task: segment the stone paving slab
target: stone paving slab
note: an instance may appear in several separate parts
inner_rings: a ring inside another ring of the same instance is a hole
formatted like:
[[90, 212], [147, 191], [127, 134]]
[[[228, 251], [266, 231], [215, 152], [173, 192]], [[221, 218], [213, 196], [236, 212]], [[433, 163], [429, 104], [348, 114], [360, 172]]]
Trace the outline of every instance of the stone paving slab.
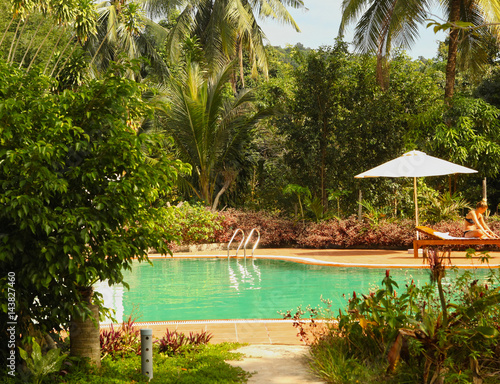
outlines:
[[255, 344], [239, 348], [234, 352], [242, 352], [246, 357], [240, 361], [226, 361], [233, 366], [238, 366], [248, 372], [253, 373], [248, 382], [248, 384], [320, 384], [325, 383], [314, 376], [310, 371], [308, 363], [309, 348], [305, 346], [261, 345]]

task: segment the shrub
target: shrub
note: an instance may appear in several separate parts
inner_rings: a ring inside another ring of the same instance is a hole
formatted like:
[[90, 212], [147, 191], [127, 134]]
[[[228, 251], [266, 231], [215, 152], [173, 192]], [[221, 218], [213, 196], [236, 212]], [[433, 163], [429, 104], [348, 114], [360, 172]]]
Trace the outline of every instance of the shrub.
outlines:
[[365, 222], [359, 222], [354, 215], [349, 218], [341, 220], [334, 219], [317, 223], [310, 223], [299, 236], [296, 243], [301, 247], [312, 248], [325, 248], [368, 247], [381, 247], [404, 248], [410, 246], [414, 237], [414, 224], [411, 220], [391, 221], [381, 220], [375, 227]]
[[158, 345], [159, 352], [164, 353], [170, 356], [181, 354], [198, 346], [207, 344], [213, 336], [211, 333], [204, 331], [197, 333], [190, 332], [188, 337], [184, 333], [175, 331], [170, 331], [167, 329], [165, 334], [162, 338], [155, 341]]
[[172, 243], [168, 246], [175, 251], [177, 245], [187, 245], [218, 242], [217, 235], [222, 228], [220, 214], [212, 212], [209, 208], [201, 205], [192, 205], [185, 202], [175, 207], [170, 207], [170, 214], [165, 216], [167, 222], [163, 225], [169, 227], [169, 231], [178, 239], [177, 244]]
[[131, 353], [136, 354], [140, 354], [140, 331], [133, 328], [134, 322], [131, 316], [129, 316], [128, 320], [123, 322], [120, 328], [115, 329], [112, 324], [109, 330], [101, 329], [100, 334], [101, 358], [108, 356], [116, 357], [120, 356], [121, 357]]
[[61, 350], [59, 349], [49, 349], [46, 354], [42, 354], [42, 350], [39, 344], [33, 339], [32, 348], [32, 352], [30, 356], [27, 351], [19, 347], [19, 352], [21, 357], [26, 363], [26, 367], [29, 372], [29, 376], [34, 384], [42, 383], [43, 379], [48, 375], [59, 370], [63, 362], [68, 356], [64, 354], [60, 354]]
[[[323, 249], [321, 248], [381, 248], [404, 249], [410, 248], [415, 237], [415, 223], [413, 219], [384, 219], [359, 221], [355, 215], [345, 219], [331, 219], [318, 222], [296, 221], [285, 218], [279, 213], [273, 213], [261, 211], [246, 211], [231, 209], [214, 213], [201, 206], [193, 207], [186, 203], [182, 207], [177, 208], [174, 217], [175, 223], [170, 225], [182, 238], [179, 244], [198, 244], [202, 242], [226, 243], [230, 240], [236, 229], [241, 228], [247, 237], [253, 228], [257, 228], [261, 236], [259, 247], [295, 247]], [[437, 231], [446, 232], [453, 236], [459, 237], [463, 236], [463, 219], [455, 221], [442, 221], [431, 226]], [[500, 221], [494, 216], [488, 220], [493, 231], [500, 232]], [[253, 237], [248, 244], [253, 245], [257, 237]], [[239, 234], [235, 241], [240, 239]]]
[[229, 209], [220, 213], [222, 217], [222, 229], [218, 236], [218, 241], [223, 242], [228, 242], [236, 229], [241, 228], [247, 237], [254, 227], [260, 232], [261, 238], [259, 244], [264, 247], [276, 247], [289, 246], [294, 244], [296, 238], [297, 226], [294, 221], [284, 218], [280, 214], [261, 211], [241, 211], [233, 209]]

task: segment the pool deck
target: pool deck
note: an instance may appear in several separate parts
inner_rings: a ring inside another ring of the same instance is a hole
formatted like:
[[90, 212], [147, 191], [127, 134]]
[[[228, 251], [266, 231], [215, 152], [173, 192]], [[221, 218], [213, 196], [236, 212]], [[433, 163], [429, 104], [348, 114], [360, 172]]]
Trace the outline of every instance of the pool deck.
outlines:
[[[205, 331], [213, 334], [212, 344], [226, 341], [253, 344], [272, 344], [299, 345], [304, 344], [297, 336], [297, 332], [291, 322], [279, 319], [259, 320], [229, 320], [183, 321], [136, 323], [136, 327], [153, 329], [153, 337], [162, 337], [167, 328], [171, 331], [176, 330], [184, 333]], [[413, 258], [413, 250], [376, 250], [354, 249], [293, 249], [289, 248], [271, 249], [256, 249], [254, 255], [258, 258], [273, 258], [304, 263], [338, 266], [368, 267], [388, 269], [393, 268], [428, 268], [421, 257]], [[465, 252], [451, 252], [451, 264], [460, 268], [479, 268], [488, 266], [481, 264], [478, 256], [471, 260], [465, 257]], [[212, 257], [223, 258], [227, 257], [227, 249], [218, 251], [204, 251], [185, 253], [175, 253], [173, 257]], [[500, 252], [489, 252], [490, 257], [489, 266], [496, 268], [500, 267]], [[151, 254], [150, 258], [163, 257], [159, 255]], [[237, 257], [242, 257], [244, 253], [240, 250]], [[233, 258], [235, 253], [234, 249], [230, 254]], [[247, 257], [252, 253], [247, 251]]]

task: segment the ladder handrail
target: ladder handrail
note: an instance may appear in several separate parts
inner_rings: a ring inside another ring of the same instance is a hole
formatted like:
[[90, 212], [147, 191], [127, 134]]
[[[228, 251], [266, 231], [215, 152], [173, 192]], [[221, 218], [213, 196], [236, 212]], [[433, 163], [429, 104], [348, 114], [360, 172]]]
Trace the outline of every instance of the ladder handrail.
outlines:
[[237, 229], [236, 229], [234, 233], [228, 244], [227, 251], [227, 256], [229, 259], [229, 254], [230, 246], [237, 233], [240, 231], [242, 232], [242, 238], [237, 248], [235, 256], [237, 257], [237, 254], [245, 238], [245, 235], [243, 230], [239, 228]]
[[251, 256], [253, 257], [254, 252], [260, 240], [260, 233], [258, 229], [257, 228], [253, 228], [248, 236], [246, 241], [244, 245], [244, 256], [246, 259], [246, 247], [248, 243], [251, 238], [254, 231], [256, 231], [258, 235], [258, 237], [253, 247]]

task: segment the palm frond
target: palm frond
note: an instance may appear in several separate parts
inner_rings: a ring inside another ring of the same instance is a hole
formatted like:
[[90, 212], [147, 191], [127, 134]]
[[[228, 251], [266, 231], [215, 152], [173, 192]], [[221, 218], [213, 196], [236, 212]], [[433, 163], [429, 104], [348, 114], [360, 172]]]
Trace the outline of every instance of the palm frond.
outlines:
[[369, 5], [367, 0], [343, 0], [341, 5], [342, 13], [342, 17], [341, 22], [339, 28], [339, 35], [343, 35], [347, 26], [348, 25], [359, 19], [363, 12], [367, 9]]
[[[142, 0], [145, 10], [150, 17], [155, 19], [159, 17], [162, 17], [169, 14], [174, 11], [186, 5], [187, 1], [185, 0]], [[195, 1], [191, 0], [190, 3], [194, 6], [196, 5]]]
[[169, 60], [173, 62], [176, 62], [180, 54], [181, 42], [194, 31], [194, 26], [193, 13], [195, 9], [189, 6], [187, 6], [181, 13], [178, 18], [177, 23], [173, 26], [168, 35], [168, 37], [165, 43]]

